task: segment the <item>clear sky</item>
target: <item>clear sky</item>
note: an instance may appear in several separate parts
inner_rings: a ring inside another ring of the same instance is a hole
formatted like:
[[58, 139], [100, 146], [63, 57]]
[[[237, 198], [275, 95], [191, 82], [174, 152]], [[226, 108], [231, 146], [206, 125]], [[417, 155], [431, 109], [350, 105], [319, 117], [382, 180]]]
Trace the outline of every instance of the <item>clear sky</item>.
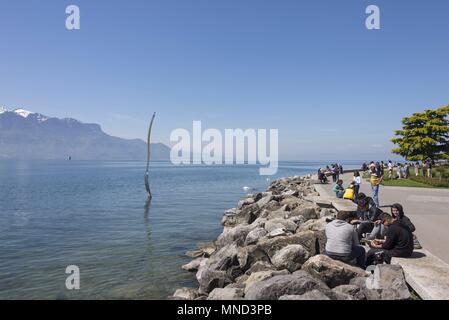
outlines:
[[[99, 123], [107, 133], [126, 138], [145, 138], [148, 123], [153, 111], [158, 113], [154, 129], [155, 140], [168, 144], [170, 132], [177, 128], [191, 129], [193, 120], [201, 120], [204, 128], [279, 128], [280, 159], [365, 159], [390, 157], [392, 131], [399, 128], [401, 118], [417, 111], [449, 104], [449, 0], [414, 1], [314, 0], [162, 0], [158, 1], [46, 0], [0, 0], [0, 105], [24, 108], [51, 116], [76, 118], [82, 121]], [[69, 31], [65, 28], [65, 7], [71, 4], [77, 4], [81, 11], [81, 30]], [[381, 30], [366, 30], [365, 25], [365, 8], [371, 4], [379, 5], [381, 12]]]

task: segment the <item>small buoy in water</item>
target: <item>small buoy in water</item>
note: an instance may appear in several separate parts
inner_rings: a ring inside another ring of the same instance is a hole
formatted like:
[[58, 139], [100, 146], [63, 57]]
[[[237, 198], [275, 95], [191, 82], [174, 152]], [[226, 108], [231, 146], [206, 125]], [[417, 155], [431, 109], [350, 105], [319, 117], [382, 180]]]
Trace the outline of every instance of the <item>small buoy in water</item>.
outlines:
[[252, 190], [253, 190], [253, 188], [246, 186], [244, 186], [243, 189], [245, 192]]

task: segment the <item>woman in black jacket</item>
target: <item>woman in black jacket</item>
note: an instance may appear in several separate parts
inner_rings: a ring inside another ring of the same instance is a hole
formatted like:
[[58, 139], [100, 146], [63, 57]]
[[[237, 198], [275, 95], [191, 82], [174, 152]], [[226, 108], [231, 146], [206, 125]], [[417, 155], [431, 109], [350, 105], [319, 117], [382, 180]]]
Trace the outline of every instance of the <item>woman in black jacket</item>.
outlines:
[[[391, 206], [391, 212], [394, 219], [409, 229], [412, 233], [416, 231], [416, 229], [414, 225], [411, 221], [406, 215], [405, 217], [404, 211], [402, 205], [401, 205], [397, 203]], [[417, 249], [421, 249], [422, 247], [419, 241], [418, 240], [416, 235], [413, 235], [414, 244], [414, 248]]]
[[391, 213], [394, 219], [410, 229], [411, 232], [415, 232], [416, 228], [408, 217], [404, 215], [403, 206], [397, 203], [391, 206]]

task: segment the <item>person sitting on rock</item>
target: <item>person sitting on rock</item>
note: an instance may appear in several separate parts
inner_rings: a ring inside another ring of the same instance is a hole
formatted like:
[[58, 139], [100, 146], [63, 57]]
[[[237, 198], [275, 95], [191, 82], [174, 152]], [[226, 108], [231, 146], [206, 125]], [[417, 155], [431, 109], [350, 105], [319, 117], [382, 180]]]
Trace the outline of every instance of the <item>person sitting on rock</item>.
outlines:
[[385, 234], [385, 229], [378, 217], [384, 212], [377, 207], [372, 198], [367, 196], [363, 192], [359, 196], [359, 200], [357, 203], [357, 213], [358, 221], [352, 221], [353, 224], [358, 224], [357, 231], [358, 237], [360, 241], [365, 233], [367, 239], [370, 240], [377, 239], [375, 238], [383, 239]]
[[333, 259], [352, 264], [355, 259], [357, 265], [363, 269], [365, 266], [365, 249], [359, 245], [359, 240], [356, 231], [350, 221], [356, 220], [356, 216], [354, 213], [346, 211], [339, 211], [337, 215], [336, 219], [327, 224], [325, 231], [327, 240], [325, 249], [326, 255]]
[[[407, 216], [405, 216], [403, 208], [401, 204], [396, 203], [391, 206], [391, 213], [394, 218], [401, 223], [409, 228], [412, 233], [414, 233], [416, 230], [415, 226]], [[422, 247], [418, 240], [416, 235], [414, 234], [413, 234], [414, 244], [414, 248], [417, 249], [421, 249]]]
[[389, 264], [392, 257], [399, 257], [406, 258], [411, 257], [414, 248], [413, 235], [409, 228], [402, 223], [395, 219], [390, 214], [384, 213], [381, 217], [382, 224], [386, 227], [386, 234], [384, 240], [373, 240], [369, 243], [371, 248], [368, 252], [367, 257], [367, 266], [373, 264], [377, 253], [383, 251], [384, 255], [384, 261]]
[[343, 197], [345, 190], [343, 186], [343, 182], [340, 178], [335, 184], [333, 188], [333, 192], [336, 194], [337, 198], [343, 198]]

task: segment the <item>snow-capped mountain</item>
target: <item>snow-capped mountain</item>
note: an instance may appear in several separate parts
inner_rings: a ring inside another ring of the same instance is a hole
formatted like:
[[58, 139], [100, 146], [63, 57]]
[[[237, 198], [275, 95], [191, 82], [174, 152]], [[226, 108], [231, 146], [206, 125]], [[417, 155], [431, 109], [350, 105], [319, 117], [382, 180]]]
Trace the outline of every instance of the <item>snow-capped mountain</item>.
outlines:
[[[21, 108], [11, 109], [0, 107], [0, 158], [25, 159], [66, 159], [69, 155], [72, 159], [87, 160], [146, 160], [146, 143], [139, 139], [129, 140], [111, 136], [102, 131], [100, 125], [84, 123], [75, 119], [69, 118], [61, 119], [47, 116]], [[169, 160], [169, 148], [161, 143], [152, 144], [152, 159], [157, 160]]]

